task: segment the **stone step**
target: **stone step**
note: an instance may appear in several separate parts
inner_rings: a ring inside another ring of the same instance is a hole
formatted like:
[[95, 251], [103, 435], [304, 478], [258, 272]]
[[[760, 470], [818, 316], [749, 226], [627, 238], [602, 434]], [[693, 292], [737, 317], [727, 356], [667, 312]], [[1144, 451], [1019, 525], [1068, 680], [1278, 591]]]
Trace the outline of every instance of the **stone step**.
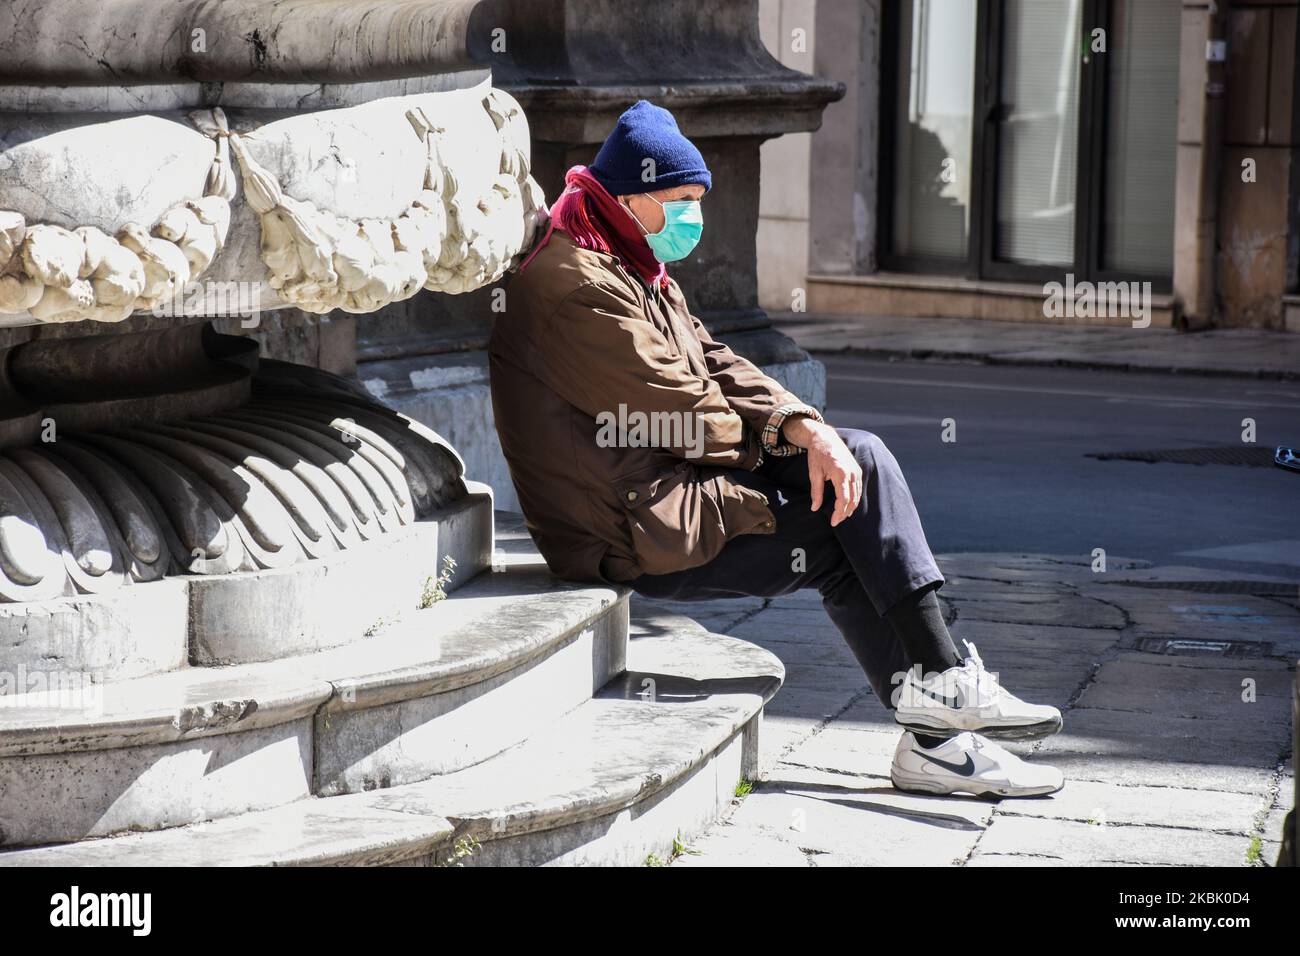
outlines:
[[95, 687], [99, 696], [64, 702], [9, 698], [0, 709], [0, 847], [85, 839], [126, 830], [175, 827], [275, 807], [315, 794], [334, 795], [398, 785], [468, 767], [524, 740], [530, 733], [574, 709], [624, 669], [627, 634], [627, 594], [618, 588], [560, 583], [517, 538], [505, 541], [500, 572], [481, 575], [429, 609], [412, 613], [364, 642], [281, 660], [225, 667], [197, 667]]
[[513, 748], [475, 766], [420, 782], [344, 796], [305, 799], [287, 806], [198, 825], [0, 853], [0, 866], [164, 865], [437, 864], [462, 856], [457, 847], [471, 846], [465, 865], [640, 864], [652, 853], [666, 858], [674, 840], [697, 837], [729, 804], [740, 777], [755, 774], [762, 709], [780, 687], [785, 671], [775, 656], [748, 642], [709, 633], [689, 619], [661, 613], [637, 617], [628, 651], [628, 669], [606, 685], [598, 695]]

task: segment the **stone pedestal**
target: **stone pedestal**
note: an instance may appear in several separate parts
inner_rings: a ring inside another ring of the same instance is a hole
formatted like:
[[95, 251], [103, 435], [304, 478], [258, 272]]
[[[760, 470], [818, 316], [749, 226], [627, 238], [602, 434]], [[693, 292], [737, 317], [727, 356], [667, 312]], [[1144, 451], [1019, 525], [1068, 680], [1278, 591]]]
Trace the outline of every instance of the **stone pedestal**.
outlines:
[[[466, 479], [464, 462], [443, 437], [381, 405], [346, 376], [355, 372], [355, 318], [428, 291], [457, 295], [498, 281], [544, 223], [543, 198], [530, 174], [529, 137], [519, 106], [470, 61], [465, 40], [469, 3], [351, 4], [173, 3], [162, 12], [136, 0], [109, 1], [96, 14], [104, 30], [89, 33], [69, 2], [6, 7], [0, 28], [22, 40], [20, 54], [0, 66], [0, 174], [0, 673], [94, 669], [94, 681], [138, 678], [190, 665], [244, 663], [350, 643], [380, 621], [420, 606], [447, 557], [457, 568], [440, 592], [470, 579], [492, 561], [492, 503], [489, 490]], [[62, 56], [75, 34], [97, 68]], [[150, 26], [125, 41], [113, 26], [134, 17]]]

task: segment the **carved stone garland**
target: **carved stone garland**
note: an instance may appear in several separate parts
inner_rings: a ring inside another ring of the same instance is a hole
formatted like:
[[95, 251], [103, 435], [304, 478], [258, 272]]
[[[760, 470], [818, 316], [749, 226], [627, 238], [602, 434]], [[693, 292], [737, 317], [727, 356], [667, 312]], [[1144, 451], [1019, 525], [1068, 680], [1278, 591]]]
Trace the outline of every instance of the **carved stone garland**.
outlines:
[[113, 238], [93, 226], [71, 229], [49, 224], [29, 225], [20, 213], [0, 210], [0, 313], [29, 313], [41, 322], [117, 321], [175, 298], [204, 273], [226, 241], [236, 186], [230, 162], [231, 150], [239, 161], [248, 204], [261, 220], [261, 251], [270, 284], [286, 302], [307, 312], [372, 312], [424, 289], [457, 294], [497, 281], [533, 241], [546, 216], [543, 194], [529, 172], [527, 135], [518, 103], [502, 90], [491, 90], [481, 101], [499, 133], [499, 172], [485, 196], [461, 196], [454, 166], [445, 162], [444, 131], [418, 106], [405, 115], [428, 152], [424, 188], [397, 219], [346, 219], [285, 194], [274, 176], [254, 160], [241, 135], [231, 132], [221, 108], [190, 113], [194, 126], [215, 141], [215, 155], [202, 198], [176, 204], [150, 229], [128, 222]]
[[187, 282], [195, 280], [204, 273], [226, 241], [236, 186], [229, 159], [223, 115], [217, 125], [200, 130], [216, 139], [216, 151], [202, 198], [173, 205], [149, 231], [137, 223], [126, 223], [113, 238], [95, 227], [66, 228], [50, 224], [28, 224], [21, 213], [0, 210], [0, 314], [29, 313], [41, 322], [120, 322], [138, 310], [151, 309], [181, 294]]
[[455, 169], [444, 161], [440, 142], [445, 131], [430, 120], [421, 107], [408, 110], [405, 116], [428, 151], [424, 188], [397, 219], [346, 219], [285, 194], [276, 179], [255, 161], [240, 135], [226, 134], [242, 171], [246, 200], [262, 223], [262, 258], [268, 269], [268, 283], [289, 303], [307, 312], [324, 313], [337, 309], [364, 314], [410, 297], [421, 289], [461, 294], [498, 280], [534, 238], [546, 215], [542, 192], [529, 173], [528, 154], [515, 137], [520, 109], [509, 95], [495, 89], [482, 100], [500, 135], [499, 175], [484, 197], [460, 196]]

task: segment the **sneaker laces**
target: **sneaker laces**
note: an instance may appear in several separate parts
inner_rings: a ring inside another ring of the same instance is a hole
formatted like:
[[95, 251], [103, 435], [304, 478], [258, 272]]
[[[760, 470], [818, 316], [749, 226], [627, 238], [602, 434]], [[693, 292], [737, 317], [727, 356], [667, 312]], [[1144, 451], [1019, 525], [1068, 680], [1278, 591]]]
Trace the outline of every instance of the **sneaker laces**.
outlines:
[[982, 660], [974, 643], [963, 639], [963, 643], [967, 649], [968, 654], [963, 667], [974, 684], [977, 701], [991, 703], [999, 698], [1004, 692], [1000, 682], [993, 678], [985, 668]]

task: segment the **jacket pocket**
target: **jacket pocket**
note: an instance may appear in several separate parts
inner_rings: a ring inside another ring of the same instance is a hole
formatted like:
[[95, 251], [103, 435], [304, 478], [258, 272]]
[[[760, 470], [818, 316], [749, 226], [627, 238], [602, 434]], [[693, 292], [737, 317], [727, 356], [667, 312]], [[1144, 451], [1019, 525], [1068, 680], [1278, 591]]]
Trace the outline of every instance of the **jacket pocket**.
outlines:
[[644, 574], [663, 574], [704, 565], [713, 559], [731, 538], [743, 533], [771, 533], [776, 526], [765, 495], [731, 481], [722, 470], [702, 470], [687, 462], [681, 462], [666, 472], [640, 473], [615, 481], [615, 490], [624, 509], [635, 556]]

